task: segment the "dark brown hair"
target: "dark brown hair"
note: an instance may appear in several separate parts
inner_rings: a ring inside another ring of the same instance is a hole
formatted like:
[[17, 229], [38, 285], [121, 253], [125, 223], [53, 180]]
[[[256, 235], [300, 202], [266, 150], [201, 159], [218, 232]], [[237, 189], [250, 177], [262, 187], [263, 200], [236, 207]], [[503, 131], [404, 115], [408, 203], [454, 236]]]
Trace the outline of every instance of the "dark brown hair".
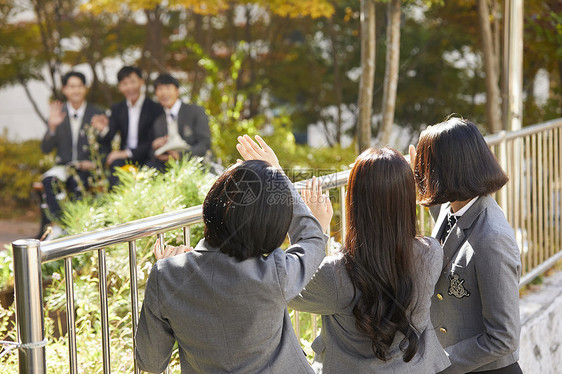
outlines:
[[345, 239], [344, 254], [346, 269], [352, 281], [355, 292], [360, 291], [361, 295], [353, 310], [357, 329], [371, 339], [373, 352], [380, 360], [386, 360], [389, 349], [393, 342], [398, 331], [405, 335], [400, 344], [404, 361], [409, 362], [418, 350], [419, 335], [411, 320], [411, 311], [415, 309], [414, 292], [414, 279], [413, 244], [416, 234], [416, 198], [413, 174], [409, 165], [402, 155], [393, 149], [384, 148], [379, 150], [368, 149], [357, 158], [349, 176], [346, 200], [347, 216], [347, 234]]
[[453, 117], [443, 122], [429, 127], [421, 133], [418, 145], [414, 169], [415, 178], [419, 193], [419, 202], [426, 206], [444, 203], [450, 201], [464, 201], [475, 197], [489, 194], [497, 191], [507, 183], [508, 178], [484, 140], [476, 125], [470, 121], [461, 118]]
[[256, 160], [250, 160], [242, 163], [225, 171], [212, 186], [205, 199], [203, 206], [203, 217], [205, 225], [204, 233], [205, 239], [211, 246], [218, 248], [224, 253], [236, 258], [240, 261], [270, 253], [281, 245], [286, 237], [293, 213], [293, 201], [288, 179], [279, 170], [272, 168], [267, 162]]

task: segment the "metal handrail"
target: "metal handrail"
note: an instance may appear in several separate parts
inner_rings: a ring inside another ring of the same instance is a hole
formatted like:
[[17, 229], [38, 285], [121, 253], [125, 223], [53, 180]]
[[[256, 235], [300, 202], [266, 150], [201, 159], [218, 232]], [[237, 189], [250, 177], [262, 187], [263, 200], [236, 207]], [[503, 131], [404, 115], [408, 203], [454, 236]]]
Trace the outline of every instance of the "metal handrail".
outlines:
[[[70, 256], [78, 255], [83, 253], [121, 243], [128, 242], [167, 231], [180, 228], [202, 222], [202, 205], [166, 213], [113, 226], [108, 228], [104, 228], [89, 232], [74, 235], [46, 242], [41, 242], [41, 259], [42, 263], [58, 260]], [[318, 178], [324, 189], [336, 188], [346, 184], [349, 170], [323, 176]], [[307, 181], [300, 181], [293, 184], [297, 190], [303, 190]]]
[[558, 118], [543, 123], [531, 126], [526, 127], [516, 131], [507, 132], [503, 130], [495, 134], [489, 135], [485, 137], [488, 146], [492, 146], [497, 145], [503, 141], [513, 140], [519, 138], [529, 136], [541, 132], [557, 128], [562, 125], [562, 118]]

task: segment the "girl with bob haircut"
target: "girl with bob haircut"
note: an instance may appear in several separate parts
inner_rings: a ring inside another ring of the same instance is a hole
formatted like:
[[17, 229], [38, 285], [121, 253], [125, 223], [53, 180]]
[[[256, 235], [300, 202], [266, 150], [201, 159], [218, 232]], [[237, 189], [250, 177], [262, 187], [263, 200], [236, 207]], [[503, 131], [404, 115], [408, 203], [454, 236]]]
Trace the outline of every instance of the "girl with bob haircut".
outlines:
[[474, 123], [464, 119], [454, 117], [422, 131], [417, 148], [410, 146], [410, 153], [421, 204], [428, 206], [436, 222], [432, 235], [442, 242], [444, 254], [442, 269], [431, 304], [431, 319], [436, 329], [438, 338], [447, 353], [452, 364], [444, 373], [522, 373], [518, 363], [518, 352], [520, 328], [519, 303], [520, 253], [512, 230], [501, 209], [491, 195], [507, 183], [508, 179]]
[[293, 309], [322, 314], [322, 331], [311, 346], [316, 353], [314, 366], [320, 373], [435, 373], [444, 369], [450, 364], [430, 322], [430, 300], [442, 265], [442, 251], [438, 242], [432, 238], [416, 236], [416, 193], [412, 170], [402, 155], [390, 148], [365, 150], [356, 160], [350, 173], [345, 203], [347, 211], [347, 232], [341, 253], [325, 258], [317, 272], [298, 297], [289, 304]]
[[[182, 373], [314, 373], [307, 360], [295, 335], [287, 309], [287, 302], [296, 296], [311, 278], [324, 257], [327, 238], [323, 233], [329, 224], [332, 214], [330, 200], [322, 195], [321, 188], [314, 179], [303, 195], [310, 210], [281, 169], [275, 154], [260, 137], [257, 145], [250, 137], [239, 137], [238, 150], [247, 161], [235, 165], [224, 172], [216, 181], [207, 195], [203, 207], [205, 236], [194, 249], [182, 254], [185, 247], [167, 247], [162, 255], [155, 244], [155, 253], [159, 259], [153, 267], [146, 285], [145, 296], [136, 335], [136, 356], [140, 370], [157, 373], [165, 371], [177, 340]], [[292, 244], [286, 251], [279, 248], [288, 233]]]

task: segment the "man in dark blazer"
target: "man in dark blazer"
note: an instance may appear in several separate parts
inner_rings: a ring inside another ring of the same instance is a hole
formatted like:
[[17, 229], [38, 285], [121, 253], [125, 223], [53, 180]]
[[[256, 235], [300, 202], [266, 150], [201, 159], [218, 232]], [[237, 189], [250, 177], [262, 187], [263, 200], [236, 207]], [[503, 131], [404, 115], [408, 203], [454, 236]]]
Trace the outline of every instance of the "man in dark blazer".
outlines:
[[[60, 220], [61, 210], [57, 197], [60, 192], [59, 185], [64, 184], [68, 192], [74, 197], [81, 197], [80, 185], [88, 186], [91, 171], [96, 169], [95, 158], [99, 156], [103, 158], [108, 152], [110, 148], [109, 144], [100, 137], [97, 129], [93, 125], [91, 130], [89, 126], [94, 115], [101, 114], [102, 110], [86, 102], [85, 98], [87, 93], [86, 80], [82, 73], [72, 71], [62, 76], [62, 91], [67, 100], [64, 104], [59, 101], [55, 101], [50, 104], [48, 123], [48, 129], [41, 143], [41, 148], [44, 153], [49, 153], [56, 149], [56, 166], [44, 174], [43, 183], [46, 201], [52, 222]], [[93, 137], [87, 135], [91, 131], [95, 132]]]
[[161, 106], [145, 96], [143, 89], [145, 82], [142, 76], [142, 72], [138, 67], [130, 66], [124, 66], [117, 74], [119, 90], [126, 99], [111, 106], [111, 115], [109, 119], [104, 116], [95, 116], [94, 121], [98, 127], [105, 128], [104, 141], [111, 143], [116, 134], [120, 134], [119, 150], [112, 151], [108, 156], [106, 162], [111, 168], [110, 185], [114, 186], [119, 181], [113, 173], [114, 169], [129, 164], [143, 165], [149, 158], [152, 142], [154, 138], [153, 126], [155, 119], [163, 113]]
[[162, 74], [154, 81], [155, 94], [165, 111], [156, 120], [154, 126], [155, 139], [152, 144], [152, 158], [148, 165], [164, 171], [166, 162], [171, 158], [178, 160], [185, 156], [189, 157], [194, 156], [204, 157], [210, 154], [211, 139], [208, 118], [203, 108], [194, 104], [184, 104], [179, 97], [179, 81], [169, 74]]

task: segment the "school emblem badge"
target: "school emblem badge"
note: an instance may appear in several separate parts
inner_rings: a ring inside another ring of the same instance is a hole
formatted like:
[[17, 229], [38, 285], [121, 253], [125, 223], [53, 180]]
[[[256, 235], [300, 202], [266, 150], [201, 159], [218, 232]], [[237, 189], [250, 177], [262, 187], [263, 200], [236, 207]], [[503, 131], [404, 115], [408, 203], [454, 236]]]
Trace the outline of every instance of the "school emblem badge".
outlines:
[[448, 290], [448, 294], [457, 298], [462, 298], [466, 296], [470, 296], [470, 292], [469, 292], [465, 289], [464, 284], [465, 280], [464, 279], [460, 279], [459, 275], [456, 273], [451, 273], [453, 274], [448, 276], [448, 277], [450, 281], [449, 289]]

